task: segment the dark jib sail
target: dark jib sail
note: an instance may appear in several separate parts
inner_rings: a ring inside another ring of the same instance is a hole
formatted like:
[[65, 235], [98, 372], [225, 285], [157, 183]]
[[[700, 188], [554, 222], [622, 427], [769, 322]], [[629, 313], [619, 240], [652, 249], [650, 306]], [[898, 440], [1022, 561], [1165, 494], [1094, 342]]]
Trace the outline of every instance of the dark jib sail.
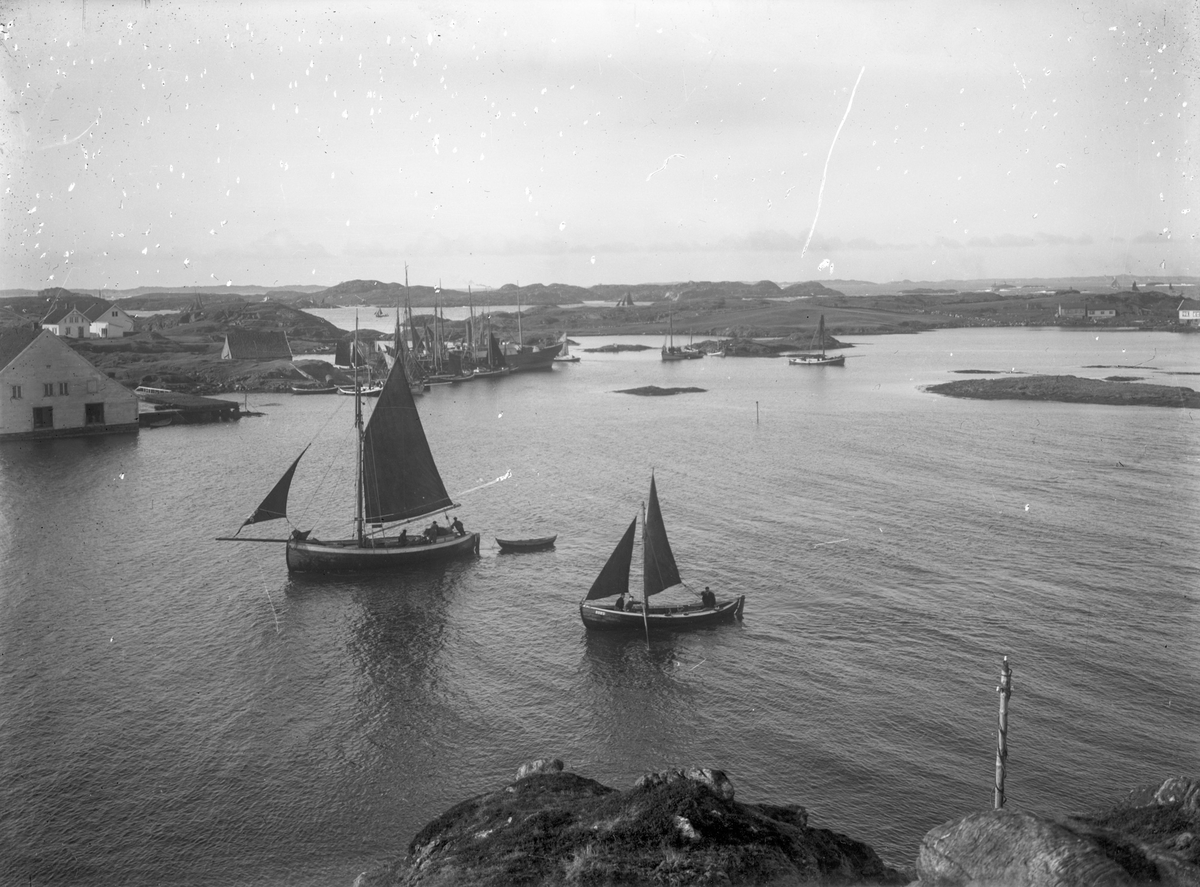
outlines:
[[643, 533], [644, 547], [644, 594], [646, 598], [682, 582], [668, 541], [659, 505], [655, 482], [652, 475], [649, 501]]
[[286, 517], [286, 508], [290, 485], [299, 462], [308, 447], [306, 446], [261, 503], [256, 510], [239, 528], [239, 533], [241, 528], [254, 523], [284, 518]]
[[627, 593], [629, 576], [636, 526], [636, 517], [635, 517], [583, 600], [590, 600]]
[[409, 386], [403, 360], [397, 359], [390, 372], [363, 434], [363, 471], [364, 519], [371, 524], [412, 519], [454, 507], [434, 462]]

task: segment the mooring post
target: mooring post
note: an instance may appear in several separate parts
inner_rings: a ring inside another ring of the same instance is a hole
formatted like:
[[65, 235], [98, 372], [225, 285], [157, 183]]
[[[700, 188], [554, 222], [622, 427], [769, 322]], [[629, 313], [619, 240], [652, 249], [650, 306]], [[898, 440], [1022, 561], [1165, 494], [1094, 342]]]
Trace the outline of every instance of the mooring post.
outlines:
[[1000, 696], [997, 747], [995, 771], [995, 786], [994, 805], [995, 809], [1003, 809], [1005, 802], [1005, 785], [1007, 750], [1007, 725], [1008, 703], [1012, 690], [1012, 674], [1006, 655], [1003, 659], [1000, 681], [1000, 685], [996, 688]]
[[756, 401], [756, 425], [759, 424], [759, 403], [760, 402]]

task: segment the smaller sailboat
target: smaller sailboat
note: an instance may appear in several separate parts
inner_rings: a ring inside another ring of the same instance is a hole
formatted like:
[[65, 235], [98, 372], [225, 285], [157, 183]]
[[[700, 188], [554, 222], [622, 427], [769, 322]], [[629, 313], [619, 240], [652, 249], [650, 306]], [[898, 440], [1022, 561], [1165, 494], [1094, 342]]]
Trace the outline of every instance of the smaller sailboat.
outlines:
[[[635, 517], [588, 592], [580, 603], [580, 614], [586, 628], [591, 629], [676, 630], [683, 630], [732, 620], [742, 615], [745, 599], [744, 594], [732, 599], [720, 600], [706, 587], [699, 595], [701, 602], [670, 606], [651, 606], [650, 597], [671, 588], [688, 586], [682, 580], [666, 534], [653, 475], [648, 505], [643, 514], [643, 596], [639, 603], [629, 592], [629, 577], [637, 521]], [[610, 603], [596, 602], [611, 597], [616, 599]]]
[[831, 356], [826, 354], [825, 344], [826, 336], [824, 315], [821, 314], [817, 330], [814, 334], [810, 347], [811, 353], [789, 358], [789, 365], [845, 365], [845, 355], [841, 354]]
[[580, 362], [580, 357], [576, 355], [572, 355], [569, 350], [569, 341], [566, 333], [564, 332], [560, 340], [560, 349], [557, 356], [554, 357], [554, 362], [558, 363], [573, 362]]

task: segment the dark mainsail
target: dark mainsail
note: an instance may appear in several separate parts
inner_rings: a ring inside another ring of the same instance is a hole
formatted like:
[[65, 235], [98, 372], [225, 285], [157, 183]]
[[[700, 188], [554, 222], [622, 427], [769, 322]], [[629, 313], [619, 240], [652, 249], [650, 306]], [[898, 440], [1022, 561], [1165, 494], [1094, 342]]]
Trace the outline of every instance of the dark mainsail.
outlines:
[[453, 507], [433, 458], [410, 390], [403, 359], [397, 358], [390, 372], [363, 434], [363, 478], [364, 518], [369, 523], [380, 523], [412, 519]]
[[583, 600], [590, 600], [627, 593], [629, 576], [636, 526], [636, 517], [635, 517]]
[[492, 368], [497, 368], [504, 367], [506, 363], [505, 357], [498, 341], [494, 334], [489, 334], [489, 354], [488, 358], [489, 364]]
[[302, 452], [286, 471], [255, 511], [239, 528], [255, 523], [284, 518], [286, 517], [286, 508], [290, 485], [299, 462], [308, 447], [306, 446]]
[[644, 550], [644, 594], [647, 598], [668, 588], [681, 583], [681, 578], [668, 541], [659, 505], [654, 478], [652, 477], [649, 500], [643, 532]]

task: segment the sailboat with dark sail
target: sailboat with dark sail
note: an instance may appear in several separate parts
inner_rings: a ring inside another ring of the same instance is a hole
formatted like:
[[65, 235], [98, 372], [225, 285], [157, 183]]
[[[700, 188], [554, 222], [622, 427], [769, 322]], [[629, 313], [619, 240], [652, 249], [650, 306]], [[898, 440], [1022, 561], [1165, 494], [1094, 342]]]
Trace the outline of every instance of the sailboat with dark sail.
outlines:
[[[397, 360], [364, 427], [361, 396], [355, 399], [357, 470], [355, 532], [352, 538], [330, 540], [318, 539], [309, 531], [294, 530], [286, 540], [223, 538], [232, 541], [286, 541], [286, 563], [290, 572], [335, 573], [398, 570], [414, 564], [474, 555], [479, 551], [479, 533], [464, 531], [458, 521], [439, 527], [435, 517], [459, 506], [450, 499], [435, 463], [417, 411], [402, 360]], [[287, 500], [292, 478], [304, 454], [303, 450], [243, 526], [287, 517]], [[411, 536], [386, 526], [411, 523], [434, 517], [430, 527]]]
[[[654, 480], [652, 475], [648, 506], [643, 513], [643, 597], [638, 603], [629, 592], [629, 578], [637, 521], [635, 517], [588, 592], [580, 603], [580, 615], [587, 629], [682, 630], [728, 621], [741, 617], [745, 601], [744, 594], [732, 599], [719, 600], [707, 587], [699, 594], [700, 602], [669, 606], [651, 606], [650, 598], [663, 591], [680, 586], [690, 589], [682, 580], [666, 534]], [[605, 598], [616, 598], [613, 602], [597, 603]]]
[[826, 339], [824, 314], [821, 314], [818, 327], [813, 337], [810, 347], [811, 353], [789, 358], [789, 365], [835, 365], [840, 366], [845, 364], [845, 354], [827, 355], [825, 344]]

